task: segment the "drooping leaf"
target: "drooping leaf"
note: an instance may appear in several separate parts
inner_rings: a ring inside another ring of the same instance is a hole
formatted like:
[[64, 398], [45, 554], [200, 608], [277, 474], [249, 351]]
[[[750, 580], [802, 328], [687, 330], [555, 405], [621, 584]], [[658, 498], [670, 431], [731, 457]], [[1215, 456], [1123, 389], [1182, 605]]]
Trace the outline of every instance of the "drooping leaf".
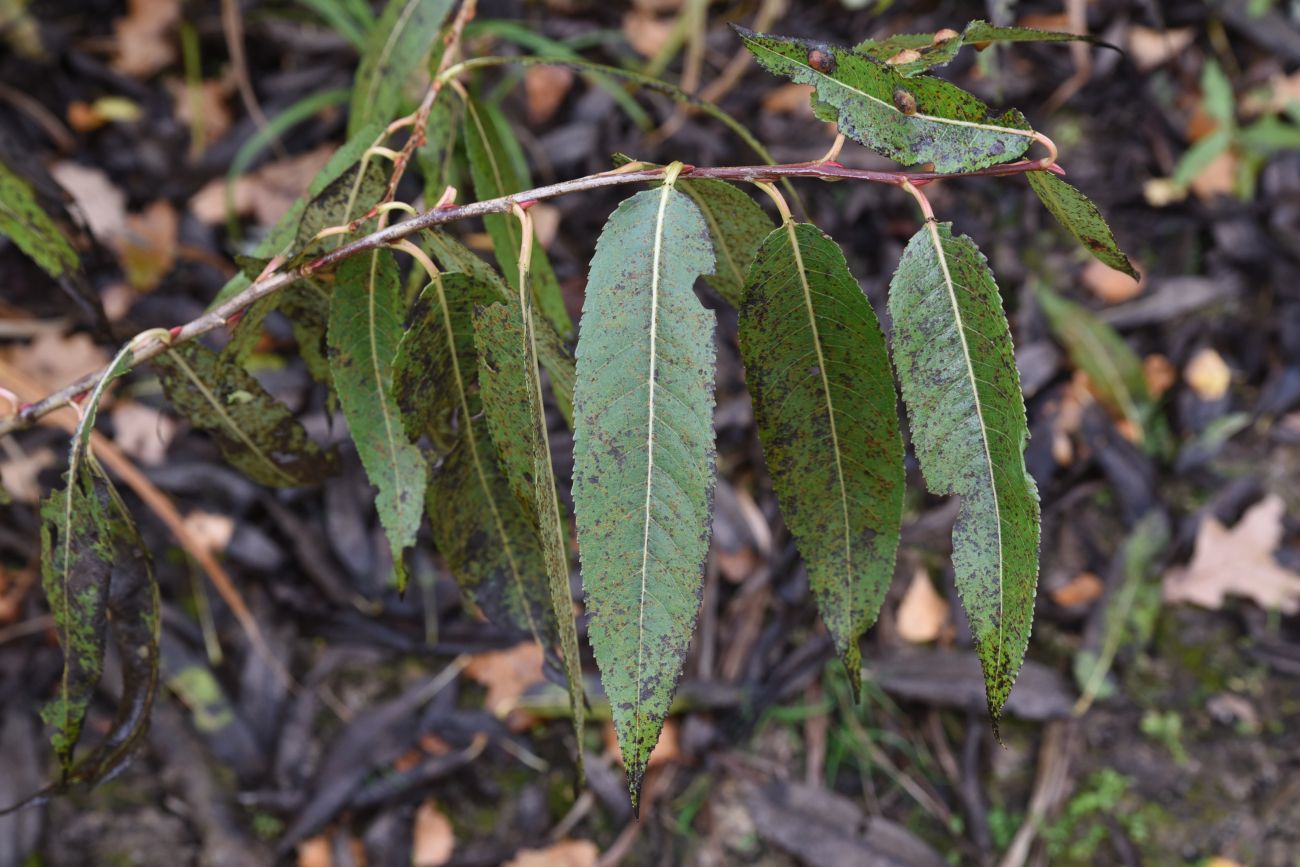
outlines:
[[479, 358], [479, 375], [488, 427], [502, 460], [502, 468], [518, 500], [536, 523], [542, 546], [551, 604], [563, 659], [578, 747], [579, 776], [585, 774], [581, 745], [586, 712], [578, 643], [572, 607], [565, 525], [556, 489], [539, 373], [536, 335], [531, 326], [535, 318], [525, 271], [518, 306], [495, 304], [475, 312], [474, 335]]
[[[492, 109], [486, 104], [472, 99], [467, 101], [464, 130], [475, 196], [479, 200], [495, 198], [527, 189], [526, 183], [519, 175], [505, 145]], [[531, 267], [534, 300], [537, 308], [561, 336], [567, 339], [573, 332], [572, 322], [565, 308], [560, 287], [549, 261], [540, 245], [534, 244]], [[484, 216], [484, 224], [493, 243], [493, 248], [502, 272], [513, 289], [518, 289], [518, 260], [522, 238], [519, 221], [507, 214], [493, 214]]]
[[982, 254], [967, 236], [952, 236], [950, 225], [929, 221], [908, 243], [890, 287], [890, 309], [893, 322], [893, 355], [909, 416], [913, 444], [927, 484], [933, 492], [963, 497], [953, 534], [953, 562], [957, 588], [968, 616], [984, 672], [990, 714], [997, 720], [1021, 665], [1031, 629], [1038, 568], [1039, 510], [1036, 486], [1025, 468], [1023, 452], [1029, 434], [1009, 330], [995, 282]]
[[389, 251], [377, 251], [347, 259], [339, 268], [330, 306], [328, 340], [333, 380], [357, 450], [371, 483], [378, 487], [377, 510], [390, 542], [399, 589], [405, 589], [406, 571], [402, 561], [403, 551], [414, 543], [424, 503], [428, 467], [419, 450], [405, 437], [400, 411], [393, 394], [393, 360], [404, 328], [396, 263]]
[[[569, 427], [573, 425], [574, 360], [571, 352], [549, 321], [534, 307], [532, 316], [539, 360], [546, 372], [559, 409]], [[502, 276], [484, 260], [446, 233], [434, 230], [421, 234], [421, 241], [426, 251], [448, 271], [460, 271], [472, 276], [479, 282], [491, 286], [497, 294], [497, 300], [514, 304], [514, 295]]]
[[750, 196], [730, 183], [710, 179], [682, 180], [677, 186], [691, 198], [705, 219], [714, 248], [716, 273], [705, 277], [706, 282], [734, 307], [739, 308], [744, 290], [746, 274], [759, 246], [772, 230], [772, 221]]
[[348, 128], [350, 135], [371, 121], [386, 124], [396, 119], [401, 111], [408, 79], [425, 68], [425, 60], [437, 42], [438, 33], [452, 5], [451, 0], [389, 0], [375, 27], [369, 33], [357, 73], [353, 91]]
[[1147, 386], [1141, 360], [1117, 332], [1086, 309], [1058, 295], [1044, 284], [1035, 283], [1035, 294], [1053, 332], [1068, 352], [1072, 364], [1087, 375], [1097, 395], [1107, 407], [1128, 421], [1145, 440], [1151, 431], [1155, 407]]
[[433, 472], [426, 503], [435, 542], [465, 595], [493, 623], [530, 632], [543, 647], [553, 647], [557, 641], [541, 545], [528, 513], [521, 506], [501, 469], [496, 448], [489, 433], [479, 393], [477, 355], [474, 342], [473, 308], [498, 300], [493, 288], [463, 273], [436, 276], [424, 288], [410, 312], [394, 366], [394, 388], [409, 436], [427, 436], [442, 464]]
[[31, 186], [0, 160], [0, 235], [8, 238], [50, 276], [56, 279], [71, 275], [80, 269], [80, 259], [66, 235], [41, 206]]
[[907, 166], [930, 161], [938, 172], [969, 171], [1013, 160], [1024, 154], [1032, 140], [1032, 131], [1021, 114], [1013, 109], [995, 117], [978, 98], [943, 80], [927, 77], [907, 78], [881, 62], [847, 48], [818, 42], [759, 34], [736, 27], [745, 44], [767, 71], [816, 87], [812, 105], [818, 118], [838, 124], [839, 132]]
[[[1094, 37], [1064, 32], [1012, 26], [996, 26], [980, 20], [968, 22], [962, 33], [943, 39], [932, 33], [895, 35], [882, 40], [866, 40], [854, 46], [854, 50], [883, 62], [897, 58], [892, 67], [903, 76], [911, 77], [946, 64], [956, 57], [962, 47], [973, 46], [978, 49], [994, 43], [1063, 42], [1081, 41], [1112, 48], [1108, 43]], [[898, 58], [899, 52], [912, 50], [919, 56]]]
[[1037, 196], [1058, 221], [1099, 261], [1136, 279], [1140, 276], [1129, 259], [1119, 248], [1110, 228], [1094, 204], [1074, 187], [1051, 172], [1045, 171], [1026, 172], [1027, 180]]
[[274, 399], [248, 371], [196, 342], [161, 354], [152, 360], [171, 404], [195, 426], [212, 434], [227, 461], [254, 481], [279, 488], [319, 483], [335, 470], [336, 455], [323, 451], [309, 438], [305, 430], [285, 405]]
[[901, 523], [905, 480], [896, 398], [884, 337], [872, 308], [852, 276], [839, 246], [813, 225], [788, 222], [765, 238], [749, 271], [739, 326], [739, 341], [763, 450], [783, 514], [805, 562], [818, 606], [857, 692], [862, 662], [857, 640], [875, 621], [892, 576]]
[[430, 112], [425, 132], [425, 143], [416, 149], [416, 158], [423, 180], [425, 207], [433, 207], [448, 187], [460, 188], [463, 154], [458, 148], [465, 112], [464, 105], [451, 88], [443, 88], [436, 98]]
[[700, 305], [691, 287], [697, 277], [714, 271], [713, 246], [700, 210], [670, 183], [627, 198], [604, 225], [591, 266], [578, 348], [578, 375], [575, 395], [574, 496], [584, 582], [591, 618], [589, 633], [611, 705], [634, 804], [688, 649], [701, 600], [703, 567], [711, 531], [711, 496], [715, 471], [712, 421], [714, 364], [713, 314]]

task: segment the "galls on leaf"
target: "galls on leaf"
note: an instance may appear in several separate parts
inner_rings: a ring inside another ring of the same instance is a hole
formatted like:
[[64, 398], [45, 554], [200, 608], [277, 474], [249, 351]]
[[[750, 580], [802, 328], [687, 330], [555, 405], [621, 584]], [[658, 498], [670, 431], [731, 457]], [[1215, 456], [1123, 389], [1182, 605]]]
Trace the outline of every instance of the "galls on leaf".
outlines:
[[909, 116], [915, 115], [917, 111], [917, 104], [915, 96], [910, 92], [901, 87], [894, 90], [893, 95], [893, 105], [902, 113]]
[[828, 53], [820, 49], [814, 49], [809, 52], [807, 60], [809, 66], [818, 71], [824, 73], [831, 73], [835, 67], [835, 59]]
[[888, 59], [886, 63], [890, 65], [900, 65], [915, 62], [921, 58], [921, 54], [917, 51], [913, 49], [903, 49]]

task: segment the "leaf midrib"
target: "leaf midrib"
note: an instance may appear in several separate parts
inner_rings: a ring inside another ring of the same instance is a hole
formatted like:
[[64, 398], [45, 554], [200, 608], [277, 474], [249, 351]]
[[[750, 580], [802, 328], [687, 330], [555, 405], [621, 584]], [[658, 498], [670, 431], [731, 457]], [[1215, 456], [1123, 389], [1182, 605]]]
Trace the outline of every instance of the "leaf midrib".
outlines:
[[816, 355], [826, 408], [835, 462], [837, 483], [839, 490], [844, 536], [844, 546], [846, 566], [844, 577], [852, 594], [853, 576], [852, 540], [845, 479], [834, 410], [824, 356], [812, 300], [812, 295], [794, 221], [786, 220], [786, 227], [801, 284], [813, 344]]
[[399, 445], [394, 437], [392, 419], [388, 402], [388, 398], [380, 368], [380, 357], [376, 324], [376, 287], [379, 252], [372, 253], [367, 288], [367, 325], [371, 364], [380, 412], [384, 425], [387, 444], [388, 462], [392, 471], [394, 490], [394, 499], [399, 499], [396, 491], [402, 487], [399, 454]]
[[956, 289], [947, 262], [947, 255], [943, 245], [937, 222], [931, 217], [926, 224], [935, 249], [954, 317], [962, 351], [962, 357], [970, 384], [991, 488], [997, 540], [998, 616], [995, 664], [992, 670], [1001, 671], [1002, 667], [1004, 640], [1005, 603], [1004, 557], [1002, 531], [1001, 504], [980, 394], [965, 333], [965, 324], [956, 293]]

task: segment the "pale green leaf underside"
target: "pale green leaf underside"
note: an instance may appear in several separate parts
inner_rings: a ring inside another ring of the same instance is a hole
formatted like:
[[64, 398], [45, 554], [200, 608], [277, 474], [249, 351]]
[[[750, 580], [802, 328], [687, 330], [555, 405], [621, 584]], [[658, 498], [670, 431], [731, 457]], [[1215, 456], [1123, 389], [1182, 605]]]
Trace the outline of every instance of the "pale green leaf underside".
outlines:
[[666, 185], [626, 199], [605, 224], [591, 266], [580, 333], [575, 394], [574, 496], [584, 582], [591, 618], [589, 633], [608, 696], [634, 801], [688, 650], [700, 604], [703, 566], [708, 547], [714, 467], [713, 411], [714, 315], [700, 305], [691, 287], [697, 277], [714, 271], [713, 246], [700, 210], [683, 194]]
[[677, 186], [696, 204], [705, 220], [713, 245], [715, 257], [715, 273], [704, 278], [732, 307], [739, 308], [744, 290], [747, 271], [759, 246], [772, 230], [772, 221], [750, 196], [742, 190], [723, 181], [709, 179], [681, 180]]
[[[907, 166], [930, 162], [938, 172], [969, 171], [1013, 160], [1024, 154], [1032, 140], [1032, 132], [1021, 114], [1013, 109], [995, 118], [983, 102], [952, 84], [930, 77], [907, 78], [878, 61], [847, 48], [824, 43], [759, 34], [737, 27], [737, 31], [761, 65], [770, 72], [816, 88], [812, 103], [819, 119], [836, 123], [841, 133]], [[811, 66], [810, 56], [815, 50], [826, 62], [825, 72]], [[902, 106], [915, 105], [915, 113], [906, 113]]]
[[452, 5], [451, 0], [389, 0], [375, 27], [371, 30], [361, 57], [352, 94], [348, 132], [352, 134], [369, 122], [387, 123], [395, 119], [400, 111], [408, 79], [423, 66], [423, 62], [436, 42], [438, 32]]
[[[535, 336], [524, 324], [533, 319], [531, 307], [495, 305], [475, 311], [474, 336], [478, 352], [482, 397], [489, 430], [502, 458], [502, 468], [525, 512], [535, 520], [541, 544], [553, 615], [565, 668], [578, 748], [579, 774], [583, 773], [582, 742], [585, 712], [579, 651], [569, 579], [570, 574], [566, 530], [556, 489], [538, 367]], [[523, 287], [520, 300], [527, 300], [528, 286]]]
[[[464, 131], [475, 195], [481, 201], [522, 191], [527, 187], [516, 170], [499, 132], [496, 117], [487, 106], [471, 99], [466, 104]], [[573, 324], [565, 308], [560, 286], [544, 250], [534, 242], [531, 259], [531, 275], [533, 296], [538, 310], [562, 337], [569, 338], [573, 332]], [[520, 223], [514, 216], [507, 214], [492, 214], [484, 217], [484, 225], [493, 243], [493, 248], [502, 272], [512, 288], [518, 289], [518, 262], [522, 239]]]
[[8, 237], [45, 272], [55, 279], [69, 275], [78, 270], [80, 266], [78, 254], [60, 228], [41, 207], [30, 185], [0, 161], [0, 236]]
[[1038, 568], [1039, 510], [1036, 486], [1025, 470], [1023, 455], [1028, 433], [1009, 329], [996, 285], [984, 257], [969, 238], [952, 236], [949, 225], [929, 221], [908, 243], [890, 287], [890, 309], [893, 322], [893, 355], [909, 416], [913, 444], [929, 488], [936, 493], [963, 497], [953, 534], [953, 562], [957, 587], [969, 619], [984, 671], [990, 713], [997, 719], [1022, 663], [1031, 628]]
[[1103, 45], [1107, 44], [1091, 36], [1023, 27], [992, 25], [984, 21], [975, 20], [968, 23], [960, 35], [936, 44], [933, 33], [900, 34], [881, 40], [866, 40], [854, 46], [854, 50], [881, 61], [887, 61], [906, 49], [917, 51], [920, 55], [917, 59], [891, 65], [899, 74], [911, 77], [946, 64], [955, 58], [963, 46], [983, 46], [991, 43], [1066, 42], [1082, 41]]
[[158, 355], [153, 361], [172, 406], [196, 427], [211, 432], [228, 463], [261, 484], [279, 487], [318, 484], [334, 471], [335, 455], [321, 451], [286, 406], [273, 398], [245, 368], [196, 343]]
[[405, 437], [400, 411], [393, 395], [393, 362], [403, 330], [397, 268], [390, 252], [380, 251], [348, 259], [340, 266], [330, 305], [328, 340], [333, 381], [359, 456], [370, 480], [378, 489], [377, 511], [390, 543], [399, 587], [405, 587], [404, 549], [413, 545], [423, 509], [428, 468], [421, 452]]
[[788, 223], [772, 232], [760, 247], [749, 273], [739, 324], [740, 346], [765, 458], [785, 518], [805, 562], [820, 611], [856, 689], [860, 681], [861, 658], [857, 640], [875, 621], [892, 577], [902, 515], [905, 478], [896, 396], [884, 337], [871, 306], [851, 274], [839, 246], [813, 225]]
[[540, 542], [527, 512], [522, 508], [503, 473], [482, 412], [473, 324], [473, 308], [496, 300], [493, 288], [464, 273], [438, 275], [425, 287], [411, 309], [394, 367], [395, 393], [410, 437], [427, 436], [441, 462], [433, 474], [426, 503], [436, 547], [443, 555], [462, 592], [492, 623], [529, 632], [544, 647], [557, 642]]
[[1095, 205], [1077, 189], [1050, 171], [1033, 171], [1025, 174], [1029, 184], [1043, 204], [1053, 215], [1092, 255], [1105, 264], [1138, 279], [1139, 275], [1129, 259], [1120, 249], [1109, 226]]

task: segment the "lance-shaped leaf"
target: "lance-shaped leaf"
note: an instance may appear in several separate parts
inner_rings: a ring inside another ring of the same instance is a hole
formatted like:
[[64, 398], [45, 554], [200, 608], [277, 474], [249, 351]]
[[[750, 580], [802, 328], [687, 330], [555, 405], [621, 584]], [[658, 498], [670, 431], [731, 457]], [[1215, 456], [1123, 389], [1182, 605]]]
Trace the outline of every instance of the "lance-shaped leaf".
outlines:
[[714, 315], [701, 306], [692, 289], [696, 277], [714, 271], [713, 246], [699, 209], [670, 183], [627, 198], [605, 224], [591, 264], [579, 341], [575, 403], [575, 458], [573, 491], [584, 582], [591, 618], [589, 633], [610, 701], [634, 804], [688, 649], [701, 602], [703, 566], [710, 537], [715, 450], [712, 423], [714, 367]]
[[538, 367], [536, 334], [524, 324], [535, 321], [530, 307], [526, 272], [518, 306], [496, 304], [475, 311], [474, 335], [479, 357], [479, 374], [487, 423], [502, 460], [502, 467], [517, 498], [536, 523], [542, 546], [548, 587], [567, 681], [577, 743], [580, 778], [584, 773], [582, 746], [585, 709], [578, 642], [572, 607], [565, 526], [556, 489]]
[[747, 47], [768, 71], [814, 87], [813, 108], [819, 119], [836, 123], [841, 133], [903, 164], [933, 163], [938, 172], [969, 171], [1016, 159], [1028, 149], [1034, 135], [1022, 115], [1014, 109], [995, 117], [978, 98], [943, 80], [928, 77], [906, 78], [881, 62], [847, 48], [819, 42], [758, 34], [736, 27]]
[[731, 184], [713, 179], [681, 180], [677, 186], [696, 204], [705, 220], [714, 248], [716, 272], [704, 278], [728, 303], [737, 308], [741, 305], [747, 271], [759, 246], [772, 230], [772, 221], [750, 196]]
[[357, 450], [371, 483], [378, 487], [377, 510], [389, 538], [399, 590], [405, 588], [406, 574], [402, 552], [414, 543], [423, 507], [428, 468], [422, 453], [405, 437], [400, 411], [393, 395], [393, 362], [403, 330], [398, 272], [390, 252], [377, 251], [346, 260], [339, 268], [330, 307], [328, 339], [333, 380]]
[[521, 506], [500, 467], [497, 450], [489, 434], [478, 386], [478, 360], [474, 342], [473, 307], [496, 301], [494, 289], [466, 274], [436, 275], [422, 291], [409, 313], [395, 364], [395, 392], [410, 437], [427, 436], [441, 461], [428, 488], [427, 509], [435, 542], [466, 597], [493, 623], [530, 632], [545, 648], [556, 645], [556, 635], [541, 546], [528, 513]]
[[1026, 172], [1028, 182], [1041, 201], [1053, 215], [1092, 255], [1105, 264], [1138, 280], [1139, 275], [1126, 255], [1120, 250], [1110, 228], [1096, 206], [1077, 189], [1053, 173], [1046, 171]]
[[451, 0], [389, 0], [376, 26], [370, 31], [359, 65], [353, 91], [349, 121], [349, 134], [353, 133], [369, 122], [387, 123], [395, 119], [401, 110], [407, 83], [414, 73], [423, 70], [425, 60], [436, 43], [439, 31], [451, 7]]
[[893, 322], [893, 354], [910, 420], [913, 445], [930, 490], [963, 498], [953, 534], [953, 562], [957, 588], [968, 616], [985, 675], [989, 711], [996, 721], [1022, 663], [1031, 629], [1038, 567], [1039, 511], [1036, 486], [1025, 468], [1023, 454], [1028, 431], [1009, 330], [995, 282], [983, 256], [968, 237], [951, 235], [950, 225], [929, 221], [908, 243], [890, 287], [890, 309]]
[[228, 463], [255, 481], [278, 488], [319, 483], [335, 469], [335, 454], [322, 451], [284, 404], [274, 399], [246, 369], [199, 344], [193, 343], [163, 353], [152, 360], [172, 406], [195, 426], [212, 434]]
[[71, 771], [73, 754], [82, 729], [86, 710], [102, 672], [109, 582], [114, 556], [109, 494], [112, 489], [91, 451], [91, 439], [101, 399], [110, 384], [129, 370], [134, 355], [129, 345], [119, 352], [83, 404], [82, 416], [72, 436], [65, 489], [53, 491], [41, 508], [42, 582], [65, 658], [58, 696], [41, 712], [44, 719], [53, 729], [52, 742], [66, 777]]
[[[475, 196], [479, 200], [495, 198], [524, 190], [528, 187], [519, 174], [498, 130], [497, 113], [483, 103], [471, 99], [467, 102], [464, 129]], [[572, 336], [573, 326], [564, 304], [560, 286], [544, 250], [534, 243], [530, 268], [533, 297], [537, 309], [564, 339]], [[484, 225], [491, 239], [499, 266], [512, 288], [518, 290], [519, 255], [522, 238], [519, 221], [506, 214], [491, 214], [484, 217]]]
[[[950, 30], [946, 33], [900, 34], [881, 40], [866, 40], [854, 46], [854, 50], [883, 62], [893, 59], [892, 68], [900, 74], [911, 77], [948, 63], [955, 58], [962, 47], [971, 46], [981, 49], [995, 43], [1058, 42], [1082, 41], [1110, 48], [1116, 47], [1094, 37], [1064, 32], [1012, 26], [996, 26], [984, 21], [976, 20], [968, 23], [960, 35]], [[904, 51], [914, 52], [916, 56], [907, 55], [899, 56]]]
[[770, 234], [759, 249], [749, 274], [739, 324], [739, 342], [764, 454], [784, 516], [806, 564], [818, 606], [857, 692], [860, 685], [861, 656], [857, 640], [875, 621], [891, 580], [901, 524], [905, 478], [896, 396], [884, 337], [872, 308], [850, 272], [840, 247], [813, 225], [788, 222]]
[[[567, 424], [572, 428], [573, 418], [574, 359], [564, 340], [537, 309], [532, 308], [532, 317], [538, 357], [542, 368], [546, 370], [557, 405]], [[516, 303], [515, 296], [503, 277], [489, 264], [472, 251], [443, 231], [432, 230], [421, 234], [421, 245], [448, 271], [460, 271], [493, 288], [498, 299], [508, 304]]]
[[8, 237], [45, 272], [56, 279], [74, 274], [80, 269], [80, 259], [66, 235], [41, 206], [31, 186], [0, 160], [0, 236]]

